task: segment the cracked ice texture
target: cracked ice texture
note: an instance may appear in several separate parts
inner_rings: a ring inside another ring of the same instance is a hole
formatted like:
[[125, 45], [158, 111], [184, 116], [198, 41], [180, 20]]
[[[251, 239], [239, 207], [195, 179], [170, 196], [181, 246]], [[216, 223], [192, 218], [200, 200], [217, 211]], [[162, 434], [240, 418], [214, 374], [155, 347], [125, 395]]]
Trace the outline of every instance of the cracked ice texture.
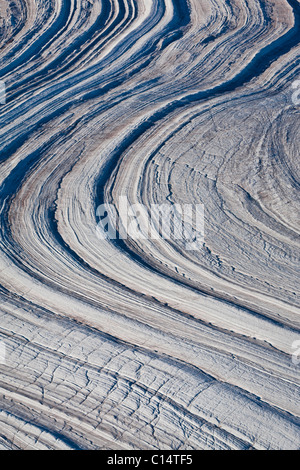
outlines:
[[[300, 4], [295, 0], [258, 1], [180, 0], [6, 1], [0, 3], [1, 20], [0, 79], [6, 84], [6, 104], [0, 104], [0, 223], [0, 337], [6, 353], [1, 368], [0, 448], [13, 449], [296, 449], [300, 447], [299, 418], [299, 366], [291, 361], [292, 345], [299, 337], [299, 107], [292, 102], [292, 83], [300, 77], [299, 46]], [[121, 243], [96, 238], [96, 206], [103, 201], [118, 206], [120, 196], [126, 196], [131, 204], [205, 204], [205, 241], [200, 251], [186, 251], [180, 240], [125, 240]]]

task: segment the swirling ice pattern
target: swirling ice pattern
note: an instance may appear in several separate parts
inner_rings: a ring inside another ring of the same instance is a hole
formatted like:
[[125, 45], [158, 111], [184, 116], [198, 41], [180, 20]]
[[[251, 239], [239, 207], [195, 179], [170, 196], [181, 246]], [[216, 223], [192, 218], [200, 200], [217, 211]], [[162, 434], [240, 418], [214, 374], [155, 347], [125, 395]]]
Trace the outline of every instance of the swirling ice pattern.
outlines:
[[[299, 47], [300, 8], [298, 0], [50, 0], [1, 1], [1, 77], [7, 87], [6, 105], [0, 105], [1, 141], [0, 208], [1, 341], [5, 344], [6, 356], [1, 368], [0, 448], [14, 449], [296, 449], [300, 447], [299, 418], [299, 366], [291, 359], [293, 342], [299, 339], [299, 151], [299, 109], [291, 100], [291, 83], [300, 76]], [[205, 207], [205, 241], [200, 251], [184, 251], [182, 244], [166, 240], [98, 240], [96, 232], [96, 206], [106, 200], [118, 206], [119, 195], [126, 195], [130, 203], [203, 203]]]

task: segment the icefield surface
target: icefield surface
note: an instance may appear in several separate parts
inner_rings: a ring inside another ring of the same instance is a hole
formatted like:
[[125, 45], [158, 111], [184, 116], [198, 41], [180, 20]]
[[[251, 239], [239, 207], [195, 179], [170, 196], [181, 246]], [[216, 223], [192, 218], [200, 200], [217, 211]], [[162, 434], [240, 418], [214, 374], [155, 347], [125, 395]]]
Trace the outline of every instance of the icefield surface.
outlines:
[[[300, 334], [299, 283], [300, 265], [300, 163], [299, 144], [300, 78], [300, 2], [296, 0], [16, 0], [0, 0], [0, 449], [201, 450], [300, 449]], [[198, 225], [193, 212], [186, 209], [198, 208]]]

